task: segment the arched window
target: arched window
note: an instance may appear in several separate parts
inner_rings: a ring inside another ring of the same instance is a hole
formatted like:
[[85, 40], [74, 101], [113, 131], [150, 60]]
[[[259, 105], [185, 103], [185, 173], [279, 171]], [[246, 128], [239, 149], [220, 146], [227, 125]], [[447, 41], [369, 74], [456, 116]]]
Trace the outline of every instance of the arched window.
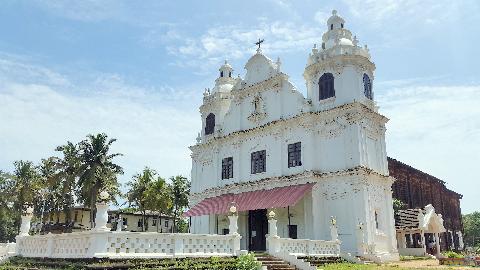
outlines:
[[363, 77], [364, 89], [364, 93], [366, 97], [372, 100], [373, 100], [372, 85], [371, 81], [368, 75], [366, 74], [364, 74]]
[[328, 98], [333, 97], [335, 96], [334, 83], [334, 78], [333, 74], [329, 73], [325, 73], [320, 77], [319, 84], [319, 100], [327, 99]]
[[206, 117], [205, 134], [206, 135], [212, 134], [214, 133], [215, 123], [215, 115], [212, 113], [211, 113]]
[[229, 73], [229, 77], [231, 77], [232, 73], [230, 71]]
[[333, 26], [335, 25], [331, 24], [330, 29], [333, 30]]
[[223, 71], [220, 72], [220, 77], [223, 77]]

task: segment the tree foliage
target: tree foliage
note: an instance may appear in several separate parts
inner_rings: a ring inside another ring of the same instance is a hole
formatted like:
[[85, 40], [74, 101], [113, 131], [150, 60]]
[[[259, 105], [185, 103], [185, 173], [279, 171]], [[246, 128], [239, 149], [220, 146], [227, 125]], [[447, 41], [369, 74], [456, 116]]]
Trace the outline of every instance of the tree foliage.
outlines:
[[154, 180], [157, 175], [155, 171], [147, 167], [145, 167], [142, 173], [135, 174], [132, 178], [132, 181], [127, 183], [130, 189], [127, 193], [127, 197], [130, 207], [134, 207], [134, 208], [142, 213], [142, 231], [148, 230], [148, 224], [145, 219], [147, 207], [146, 194], [147, 196], [147, 190]]
[[180, 176], [171, 177], [170, 180], [172, 183], [172, 199], [173, 205], [174, 227], [174, 232], [178, 231], [177, 221], [183, 213], [185, 209], [188, 205], [188, 198], [190, 191], [190, 183], [186, 177]]
[[16, 227], [15, 221], [16, 216], [13, 208], [13, 204], [15, 200], [14, 191], [14, 181], [13, 176], [7, 173], [0, 171], [0, 242], [14, 241], [14, 238], [17, 232]]
[[469, 214], [463, 215], [464, 233], [464, 241], [466, 246], [480, 248], [480, 212], [477, 211]]
[[119, 153], [110, 154], [110, 146], [117, 140], [115, 139], [108, 139], [108, 136], [104, 133], [95, 135], [87, 135], [87, 138], [79, 143], [80, 155], [80, 160], [81, 164], [79, 170], [79, 177], [77, 185], [78, 189], [78, 201], [90, 207], [94, 211], [90, 211], [92, 226], [93, 228], [93, 223], [95, 211], [95, 204], [97, 201], [97, 197], [100, 191], [105, 190], [110, 194], [110, 198], [115, 202], [115, 197], [120, 194], [117, 176], [124, 173], [122, 167], [114, 163], [113, 158], [123, 155]]
[[[162, 177], [157, 177], [156, 180], [150, 183], [145, 192], [145, 207], [150, 210], [157, 212], [158, 216], [157, 228], [157, 232], [159, 232], [159, 226], [162, 220], [162, 215], [170, 215], [172, 210], [173, 203], [171, 193], [172, 195], [172, 188]], [[163, 228], [160, 232], [162, 232]]]

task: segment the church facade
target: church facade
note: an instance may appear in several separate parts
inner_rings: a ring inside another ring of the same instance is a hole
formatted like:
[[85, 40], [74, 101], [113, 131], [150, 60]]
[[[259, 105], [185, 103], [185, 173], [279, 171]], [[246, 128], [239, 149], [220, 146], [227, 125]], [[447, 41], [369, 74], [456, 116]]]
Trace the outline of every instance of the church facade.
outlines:
[[[332, 217], [336, 220], [342, 251], [358, 255], [359, 241], [366, 245], [370, 253], [385, 260], [398, 260], [392, 201], [392, 179], [389, 175], [385, 141], [385, 123], [389, 120], [378, 112], [372, 89], [375, 67], [370, 56], [367, 46], [361, 47], [357, 39], [345, 26], [345, 21], [334, 11], [327, 22], [327, 31], [323, 34], [320, 48], [314, 46], [309, 56], [303, 73], [307, 89], [307, 97], [303, 96], [289, 80], [288, 75], [282, 72], [280, 59], [273, 61], [264, 54], [259, 46], [256, 52], [245, 64], [245, 77], [232, 77], [233, 68], [226, 62], [220, 68], [214, 87], [205, 91], [201, 108], [202, 129], [198, 136], [196, 144], [190, 147], [192, 159], [190, 209], [185, 216], [191, 216], [191, 229], [193, 233], [228, 234], [228, 208], [234, 204], [239, 212], [239, 232], [242, 236], [240, 249], [257, 250], [266, 250], [267, 212], [274, 211], [278, 219], [278, 233], [280, 237], [307, 239], [330, 239], [330, 222]], [[357, 233], [360, 227], [362, 231], [360, 240]]]

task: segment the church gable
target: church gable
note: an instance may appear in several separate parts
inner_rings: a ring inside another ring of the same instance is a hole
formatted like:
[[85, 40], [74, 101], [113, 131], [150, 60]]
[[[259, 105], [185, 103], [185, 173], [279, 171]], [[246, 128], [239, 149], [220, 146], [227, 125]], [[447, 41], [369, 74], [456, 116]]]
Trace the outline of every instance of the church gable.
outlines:
[[280, 64], [278, 61], [275, 65], [269, 58], [262, 54], [260, 49], [258, 49], [256, 54], [249, 59], [245, 66], [246, 72], [245, 80], [244, 81], [247, 86], [253, 85], [260, 82], [264, 81], [274, 76], [280, 72]]
[[[244, 80], [242, 83], [243, 87], [232, 90], [233, 98], [229, 110], [225, 116], [223, 127], [223, 134], [225, 135], [237, 131], [249, 129], [257, 127], [273, 121], [292, 117], [299, 114], [305, 110], [305, 100], [302, 94], [298, 92], [288, 80], [288, 76], [279, 71], [274, 76], [265, 80], [261, 81], [254, 85], [248, 85]], [[249, 67], [252, 69], [255, 65]]]

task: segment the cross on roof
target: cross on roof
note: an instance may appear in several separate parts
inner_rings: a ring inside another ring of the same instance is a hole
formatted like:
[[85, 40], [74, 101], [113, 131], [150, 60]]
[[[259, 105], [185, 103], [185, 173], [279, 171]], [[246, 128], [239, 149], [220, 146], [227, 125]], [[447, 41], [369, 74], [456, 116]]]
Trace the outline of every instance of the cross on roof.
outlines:
[[263, 44], [264, 40], [265, 39], [260, 39], [254, 44], [258, 45], [258, 49], [260, 49], [261, 45], [262, 42]]

